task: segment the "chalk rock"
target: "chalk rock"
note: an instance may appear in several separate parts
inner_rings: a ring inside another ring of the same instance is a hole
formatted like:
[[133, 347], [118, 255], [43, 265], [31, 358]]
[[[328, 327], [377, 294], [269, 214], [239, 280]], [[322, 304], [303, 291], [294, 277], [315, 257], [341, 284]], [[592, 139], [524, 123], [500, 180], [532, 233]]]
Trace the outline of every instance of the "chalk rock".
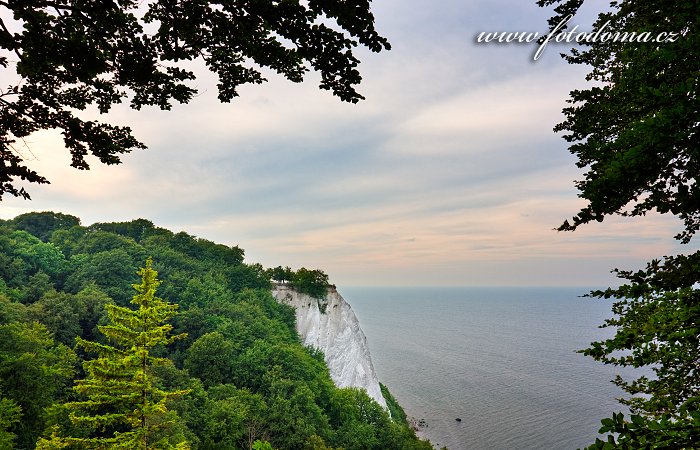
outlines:
[[279, 302], [295, 307], [296, 313], [296, 326], [303, 343], [322, 351], [332, 379], [337, 387], [359, 387], [365, 389], [369, 396], [377, 401], [382, 407], [387, 408], [386, 401], [382, 395], [372, 363], [365, 335], [353, 310], [334, 287], [329, 288], [325, 299], [318, 299], [297, 292], [286, 284], [275, 284], [272, 293]]

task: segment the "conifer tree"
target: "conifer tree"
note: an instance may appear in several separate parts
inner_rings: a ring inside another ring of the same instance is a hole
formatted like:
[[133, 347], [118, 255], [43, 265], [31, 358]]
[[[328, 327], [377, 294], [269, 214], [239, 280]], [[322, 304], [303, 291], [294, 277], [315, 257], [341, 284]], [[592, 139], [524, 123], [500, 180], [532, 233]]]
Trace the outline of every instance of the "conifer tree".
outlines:
[[166, 403], [172, 397], [182, 395], [187, 391], [166, 391], [156, 386], [152, 372], [152, 367], [171, 363], [168, 359], [153, 356], [152, 351], [154, 347], [168, 344], [185, 335], [168, 336], [173, 327], [166, 322], [175, 315], [178, 305], [167, 302], [155, 295], [158, 286], [157, 273], [151, 268], [152, 262], [151, 257], [138, 273], [142, 278], [141, 283], [133, 285], [137, 293], [130, 302], [139, 308], [135, 310], [111, 304], [105, 306], [111, 324], [98, 328], [111, 342], [106, 344], [77, 339], [78, 346], [99, 356], [83, 363], [87, 377], [76, 382], [74, 390], [85, 399], [65, 404], [65, 409], [70, 412], [70, 419], [76, 430], [90, 430], [82, 436], [62, 436], [59, 428], [54, 428], [51, 438], [40, 440], [36, 449], [75, 448], [116, 449], [189, 449], [186, 441], [173, 445], [168, 438], [166, 429], [174, 423], [175, 413], [167, 410]]

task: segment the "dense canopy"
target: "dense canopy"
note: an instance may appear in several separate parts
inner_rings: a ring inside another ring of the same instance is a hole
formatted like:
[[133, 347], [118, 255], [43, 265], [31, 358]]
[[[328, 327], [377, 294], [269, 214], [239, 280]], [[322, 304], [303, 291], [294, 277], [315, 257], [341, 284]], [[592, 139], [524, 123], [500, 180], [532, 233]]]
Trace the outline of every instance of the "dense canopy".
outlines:
[[[48, 212], [25, 214], [0, 223], [0, 445], [21, 448], [59, 448], [59, 444], [117, 442], [145, 436], [161, 448], [223, 449], [252, 449], [256, 441], [269, 442], [274, 449], [429, 450], [432, 445], [416, 438], [399, 406], [385, 390], [392, 416], [361, 389], [335, 388], [321, 352], [303, 346], [295, 329], [295, 310], [274, 300], [270, 291], [273, 270], [243, 262], [243, 250], [160, 228], [147, 220], [82, 226], [76, 217]], [[327, 278], [320, 270], [299, 270], [302, 274], [316, 274], [325, 290]], [[123, 428], [143, 416], [146, 427]], [[139, 285], [136, 271], [147, 262]]]

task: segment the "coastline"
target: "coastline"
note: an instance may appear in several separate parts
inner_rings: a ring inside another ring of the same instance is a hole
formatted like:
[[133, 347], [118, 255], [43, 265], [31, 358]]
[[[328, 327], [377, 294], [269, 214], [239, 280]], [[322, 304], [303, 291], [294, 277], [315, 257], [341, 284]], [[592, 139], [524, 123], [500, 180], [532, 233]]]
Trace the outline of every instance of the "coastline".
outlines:
[[428, 441], [430, 442], [434, 449], [440, 448], [439, 443], [433, 442], [429, 437], [426, 430], [429, 426], [428, 421], [422, 418], [418, 419], [412, 416], [406, 417], [410, 428], [414, 431], [416, 436], [421, 440]]

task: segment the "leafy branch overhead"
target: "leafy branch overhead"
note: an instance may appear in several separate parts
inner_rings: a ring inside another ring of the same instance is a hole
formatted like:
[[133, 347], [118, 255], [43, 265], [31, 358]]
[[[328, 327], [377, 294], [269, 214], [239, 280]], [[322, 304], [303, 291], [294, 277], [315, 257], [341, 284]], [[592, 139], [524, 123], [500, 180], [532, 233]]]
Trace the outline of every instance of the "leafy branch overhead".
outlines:
[[364, 98], [354, 89], [361, 79], [353, 49], [360, 44], [375, 52], [390, 48], [389, 42], [375, 31], [369, 0], [253, 1], [240, 0], [200, 1], [187, 0], [125, 1], [48, 0], [36, 1], [1, 0], [0, 5], [0, 63], [5, 73], [17, 73], [17, 83], [0, 89], [0, 200], [5, 193], [29, 199], [29, 194], [17, 182], [49, 183], [47, 179], [26, 166], [22, 140], [37, 130], [59, 129], [72, 156], [71, 165], [79, 169], [90, 169], [85, 156], [92, 154], [105, 164], [120, 164], [120, 155], [145, 146], [134, 137], [129, 127], [82, 119], [75, 113], [91, 106], [106, 114], [113, 105], [126, 101], [136, 110], [148, 105], [168, 110], [174, 102], [187, 103], [197, 92], [191, 85], [196, 75], [188, 69], [188, 61], [201, 60], [218, 76], [218, 99], [227, 103], [238, 95], [238, 86], [249, 83], [259, 84], [266, 81], [261, 71], [266, 67], [294, 82], [302, 82], [305, 73], [313, 69], [321, 74], [320, 88], [331, 91], [342, 100], [354, 103]]
[[[598, 15], [594, 28], [600, 30], [603, 26], [620, 33], [676, 34], [679, 38], [672, 42], [631, 42], [608, 40], [586, 42], [563, 57], [570, 63], [588, 65], [591, 69], [587, 77], [591, 87], [570, 92], [569, 107], [564, 109], [565, 120], [554, 128], [563, 132], [571, 153], [578, 157], [577, 166], [587, 170], [583, 180], [577, 182], [580, 197], [588, 201], [571, 222], [565, 221], [558, 230], [573, 230], [592, 221], [602, 221], [608, 215], [641, 216], [653, 211], [678, 217], [685, 228], [674, 237], [687, 245], [700, 227], [700, 133], [700, 100], [698, 94], [700, 74], [700, 39], [698, 32], [698, 2], [640, 1], [612, 1], [609, 8]], [[649, 262], [643, 271], [615, 271], [624, 284], [602, 291], [591, 292], [590, 296], [615, 300], [612, 307], [613, 316], [602, 325], [615, 330], [613, 337], [593, 343], [582, 352], [605, 364], [648, 369], [648, 374], [629, 381], [618, 376], [613, 382], [633, 397], [620, 400], [633, 413], [627, 421], [621, 413], [602, 420], [600, 433], [607, 434], [606, 440], [597, 439], [589, 449], [696, 448], [700, 438], [700, 304], [700, 251]], [[540, 6], [554, 6], [554, 13], [548, 24], [553, 27], [579, 10], [584, 0], [538, 0]]]
[[[591, 65], [588, 79], [597, 83], [589, 88], [571, 91], [570, 107], [564, 109], [565, 120], [555, 127], [555, 131], [562, 131], [572, 154], [578, 157], [577, 167], [586, 168], [585, 178], [577, 183], [580, 194], [588, 203], [573, 219], [560, 226], [559, 230], [575, 230], [579, 225], [594, 221], [601, 221], [608, 215], [642, 216], [651, 211], [676, 215], [683, 221], [685, 229], [676, 237], [687, 243], [700, 228], [700, 186], [696, 180], [700, 171], [700, 101], [698, 80], [700, 73], [700, 37], [697, 32], [697, 2], [650, 1], [624, 2], [614, 2], [610, 10], [600, 14], [593, 27], [598, 30], [608, 23], [606, 29], [618, 32], [648, 32], [653, 36], [663, 33], [675, 33], [680, 37], [673, 42], [626, 42], [610, 40], [586, 43], [565, 57], [569, 63]], [[583, 0], [538, 0], [539, 6], [556, 5], [549, 26], [554, 26], [581, 7]]]

